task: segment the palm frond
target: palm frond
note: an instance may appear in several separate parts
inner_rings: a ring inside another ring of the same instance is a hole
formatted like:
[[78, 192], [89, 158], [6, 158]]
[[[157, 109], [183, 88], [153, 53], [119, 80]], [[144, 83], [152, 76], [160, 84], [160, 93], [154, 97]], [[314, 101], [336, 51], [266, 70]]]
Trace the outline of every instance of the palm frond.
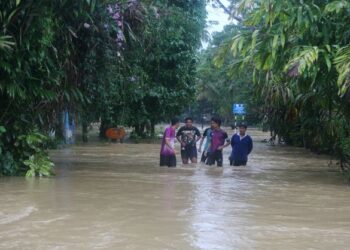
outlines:
[[346, 94], [348, 90], [350, 87], [350, 45], [345, 46], [339, 49], [334, 60], [338, 73], [339, 74], [338, 79], [339, 93], [342, 95]]
[[289, 61], [285, 67], [285, 72], [289, 72], [296, 69], [299, 75], [303, 74], [306, 70], [310, 69], [317, 62], [319, 55], [320, 49], [316, 46], [304, 46], [302, 47], [297, 49], [293, 56]]
[[15, 45], [15, 42], [11, 41], [13, 40], [11, 36], [5, 35], [4, 36], [0, 36], [0, 50], [12, 50], [14, 45]]

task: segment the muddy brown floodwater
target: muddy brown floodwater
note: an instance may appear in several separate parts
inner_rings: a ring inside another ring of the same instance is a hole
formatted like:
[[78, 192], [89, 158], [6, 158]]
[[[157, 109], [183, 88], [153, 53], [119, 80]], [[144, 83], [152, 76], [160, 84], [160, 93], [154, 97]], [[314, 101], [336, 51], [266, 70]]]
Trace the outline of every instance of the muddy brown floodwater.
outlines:
[[227, 157], [230, 150], [226, 149], [225, 168], [209, 167], [202, 165], [183, 167], [172, 169], [158, 167], [159, 155], [159, 145], [97, 143], [70, 147], [52, 152], [57, 174], [54, 178], [26, 179], [21, 177], [0, 179], [0, 249], [166, 249], [350, 249], [350, 187], [339, 173], [328, 167], [328, 157], [318, 156], [301, 149], [286, 147], [272, 147], [258, 142], [267, 135], [254, 131], [255, 148], [247, 167], [229, 167]]

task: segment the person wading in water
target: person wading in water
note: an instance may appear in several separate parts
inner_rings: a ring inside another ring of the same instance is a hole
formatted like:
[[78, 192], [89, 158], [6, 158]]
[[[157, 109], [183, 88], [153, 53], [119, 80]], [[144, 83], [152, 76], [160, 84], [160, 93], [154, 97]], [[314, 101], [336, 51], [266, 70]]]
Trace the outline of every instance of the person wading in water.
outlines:
[[165, 130], [161, 146], [160, 157], [160, 166], [176, 167], [176, 153], [174, 144], [175, 142], [175, 132], [177, 128], [178, 128], [180, 124], [179, 119], [175, 118], [173, 118], [171, 122], [171, 126], [167, 127]]
[[230, 141], [227, 134], [224, 130], [220, 128], [221, 124], [221, 119], [215, 117], [211, 119], [211, 144], [209, 148], [208, 154], [207, 165], [214, 165], [216, 161], [218, 167], [222, 167], [223, 165], [223, 149], [229, 145]]
[[200, 141], [200, 145], [198, 151], [200, 154], [202, 151], [202, 147], [205, 137], [206, 139], [206, 141], [204, 145], [203, 152], [201, 158], [201, 162], [204, 163], [207, 161], [208, 155], [208, 151], [210, 147], [211, 143], [211, 135], [212, 131], [210, 126], [208, 129], [207, 127], [203, 133], [203, 136]]
[[177, 133], [177, 138], [178, 140], [181, 144], [181, 155], [183, 164], [188, 164], [190, 159], [192, 163], [197, 163], [197, 150], [196, 145], [197, 141], [201, 139], [201, 135], [199, 129], [194, 126], [193, 125], [193, 119], [189, 117], [185, 119], [185, 126], [181, 127]]
[[244, 124], [240, 124], [239, 127], [239, 133], [233, 135], [231, 140], [232, 152], [230, 158], [230, 165], [233, 166], [244, 166], [246, 165], [248, 160], [248, 156], [251, 152], [253, 148], [253, 144], [252, 139], [249, 135], [246, 134], [247, 127], [248, 126]]

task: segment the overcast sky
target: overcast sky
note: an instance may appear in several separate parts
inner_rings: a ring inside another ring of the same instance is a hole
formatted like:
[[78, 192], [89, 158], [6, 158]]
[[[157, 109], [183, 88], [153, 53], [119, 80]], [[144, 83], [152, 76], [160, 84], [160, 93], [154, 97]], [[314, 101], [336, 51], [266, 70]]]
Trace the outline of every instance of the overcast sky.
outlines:
[[[208, 11], [207, 22], [208, 27], [207, 29], [210, 35], [211, 34], [214, 32], [217, 32], [222, 31], [224, 26], [230, 23], [229, 16], [220, 8], [213, 8], [211, 4], [207, 4], [207, 13]], [[229, 1], [227, 0], [222, 0], [222, 2], [225, 6], [229, 6]], [[208, 23], [211, 21], [216, 21], [219, 23], [215, 25]], [[204, 42], [203, 41], [203, 45], [204, 49], [208, 44]]]

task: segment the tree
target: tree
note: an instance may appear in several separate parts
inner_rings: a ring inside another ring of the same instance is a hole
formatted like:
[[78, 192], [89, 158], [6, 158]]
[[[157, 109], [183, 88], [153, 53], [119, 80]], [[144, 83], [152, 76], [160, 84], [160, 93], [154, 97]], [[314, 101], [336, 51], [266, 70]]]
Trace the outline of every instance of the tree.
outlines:
[[126, 125], [134, 127], [136, 132], [142, 135], [147, 126], [149, 134], [153, 134], [155, 124], [161, 121], [169, 120], [173, 116], [180, 113], [182, 109], [195, 99], [195, 86], [196, 52], [200, 45], [202, 32], [205, 25], [205, 1], [170, 1], [157, 1], [150, 5], [144, 5], [145, 14], [142, 22], [133, 29], [133, 33], [126, 34], [126, 43], [123, 55], [128, 61], [127, 73], [123, 74], [127, 79], [128, 84], [124, 87], [127, 104], [119, 108], [124, 114], [124, 121]]
[[[96, 93], [97, 89], [107, 91], [108, 79], [112, 78], [113, 74], [112, 70], [100, 72], [99, 76], [107, 75], [107, 77], [91, 80], [96, 71], [90, 70], [100, 62], [111, 62], [111, 56], [107, 51], [113, 51], [116, 55], [119, 48], [117, 42], [111, 43], [120, 28], [111, 15], [107, 11], [110, 4], [106, 1], [50, 1], [46, 0], [32, 1], [10, 1], [0, 2], [0, 22], [1, 26], [0, 35], [0, 73], [2, 77], [0, 81], [0, 120], [1, 128], [0, 173], [7, 175], [21, 174], [26, 172], [30, 175], [47, 175], [51, 166], [45, 150], [47, 146], [47, 139], [44, 135], [54, 128], [59, 135], [60, 125], [60, 115], [62, 111], [69, 110], [73, 112], [88, 113], [88, 106], [97, 101], [102, 91]], [[94, 54], [94, 46], [106, 49], [106, 53]], [[108, 31], [105, 25], [110, 25]]]
[[[62, 0], [53, 1], [45, 0], [30, 1], [12, 0], [0, 2], [0, 173], [7, 175], [23, 174], [34, 175], [48, 175], [52, 166], [47, 154], [48, 142], [47, 134], [54, 129], [59, 136], [62, 125], [61, 112], [68, 111], [76, 115], [83, 127], [83, 139], [87, 141], [87, 127], [92, 122], [101, 120], [101, 133], [105, 128], [120, 125], [136, 126], [141, 134], [146, 124], [150, 122], [151, 132], [155, 123], [168, 118], [180, 111], [194, 90], [193, 84], [195, 64], [195, 54], [199, 44], [205, 17], [205, 1], [187, 1], [183, 0], [153, 1], [121, 0], [109, 1], [85, 0], [70, 1]], [[175, 98], [179, 101], [170, 101]]]
[[[215, 33], [211, 42], [206, 50], [202, 51], [200, 58], [200, 63], [197, 74], [197, 97], [198, 101], [206, 101], [210, 103], [212, 113], [219, 115], [227, 122], [232, 122], [234, 118], [232, 112], [232, 107], [233, 103], [245, 103], [247, 106], [247, 122], [250, 124], [259, 122], [259, 104], [254, 94], [252, 78], [249, 70], [233, 74], [230, 74], [230, 70], [235, 61], [230, 55], [225, 57], [222, 67], [219, 69], [215, 66], [212, 59], [218, 52], [220, 47], [230, 42], [231, 37], [240, 32], [245, 28], [239, 25], [227, 25], [222, 32]], [[206, 113], [208, 112], [205, 107], [199, 107], [197, 113]], [[206, 106], [206, 102], [202, 103]]]
[[348, 51], [349, 37], [347, 36], [349, 19], [349, 3], [345, 1], [303, 1], [302, 3], [290, 1], [275, 1], [271, 0], [253, 1], [243, 0], [237, 8], [245, 14], [242, 24], [248, 28], [232, 38], [231, 42], [222, 48], [216, 59], [216, 65], [222, 65], [226, 54], [230, 53], [236, 61], [235, 66], [231, 69], [231, 73], [253, 66], [253, 72], [255, 87], [262, 95], [265, 109], [271, 128], [288, 142], [308, 147], [318, 151], [327, 151], [336, 152], [342, 155], [349, 155], [350, 153], [343, 145], [349, 143], [349, 103], [345, 96], [349, 90], [348, 73], [348, 64], [349, 60]]

